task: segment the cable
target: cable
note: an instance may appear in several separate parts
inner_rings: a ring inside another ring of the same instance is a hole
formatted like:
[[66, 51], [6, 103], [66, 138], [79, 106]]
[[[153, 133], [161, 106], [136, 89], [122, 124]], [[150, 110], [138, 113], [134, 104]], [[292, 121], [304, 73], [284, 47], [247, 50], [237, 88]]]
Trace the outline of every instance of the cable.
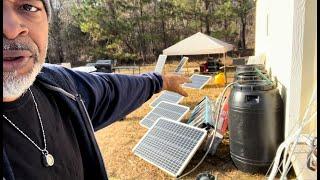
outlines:
[[235, 82], [231, 83], [226, 86], [221, 94], [221, 98], [220, 96], [219, 101], [217, 108], [218, 109], [217, 114], [216, 120], [213, 133], [214, 133], [210, 144], [205, 154], [198, 164], [192, 169], [188, 172], [176, 178], [179, 179], [181, 178], [184, 177], [192, 172], [196, 169], [197, 169], [200, 164], [202, 164], [202, 163], [208, 154], [213, 144], [216, 134], [216, 129], [217, 129], [219, 114], [220, 116], [221, 106], [220, 108], [225, 93], [227, 89], [228, 88], [237, 82], [236, 80]]
[[265, 80], [270, 84], [272, 84], [272, 81], [268, 78], [262, 73], [261, 72], [258, 68], [255, 68], [255, 71]]
[[[289, 134], [283, 142], [279, 145], [274, 159], [266, 174], [266, 176], [270, 180], [274, 179], [277, 174], [278, 170], [278, 168], [281, 156], [284, 150], [286, 151], [290, 144], [294, 142], [296, 138], [299, 138], [300, 133], [307, 123], [311, 122], [313, 115], [314, 117], [316, 113], [312, 114], [311, 117], [312, 118], [308, 118], [309, 113], [311, 109], [311, 105], [316, 101], [317, 93], [317, 89], [316, 87], [313, 91], [312, 96], [308, 104], [301, 123], [297, 123], [290, 131]], [[285, 168], [288, 168], [287, 164], [283, 164], [283, 170], [285, 170]], [[269, 172], [270, 172], [269, 178], [267, 175]], [[286, 154], [285, 152], [283, 156], [286, 156], [287, 152]], [[294, 127], [298, 126], [297, 129]]]
[[[295, 142], [294, 140], [291, 150], [288, 154], [289, 154], [288, 160], [285, 164], [282, 175], [280, 178], [282, 180], [284, 179], [284, 176], [286, 176], [288, 172], [288, 169], [290, 168], [288, 168], [291, 162], [291, 159], [295, 148], [298, 142], [298, 139], [300, 135], [300, 133], [302, 130], [302, 128], [298, 130], [299, 134], [297, 138], [296, 136]], [[317, 113], [315, 113], [309, 118], [311, 119], [306, 121], [309, 122], [311, 121], [309, 120], [312, 120], [315, 116], [316, 118]]]

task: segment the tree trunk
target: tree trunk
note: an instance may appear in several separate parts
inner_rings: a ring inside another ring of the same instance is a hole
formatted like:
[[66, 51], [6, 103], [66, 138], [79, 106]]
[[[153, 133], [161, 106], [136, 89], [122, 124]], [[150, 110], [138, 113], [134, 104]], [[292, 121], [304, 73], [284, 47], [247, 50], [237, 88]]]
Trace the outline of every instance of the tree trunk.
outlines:
[[200, 26], [199, 29], [200, 27], [200, 32], [203, 32], [203, 23], [201, 15], [199, 17], [200, 22]]
[[206, 32], [204, 32], [208, 35], [210, 35], [210, 27], [208, 15], [207, 14], [205, 18]]
[[63, 42], [61, 38], [61, 20], [59, 15], [60, 13], [60, 11], [56, 11], [55, 13], [54, 11], [55, 21], [56, 21], [55, 24], [56, 32], [55, 30], [56, 35], [55, 33], [53, 40], [54, 39], [55, 48], [57, 56], [57, 60], [54, 60], [58, 62], [58, 63], [62, 63], [64, 62], [64, 58], [62, 46], [61, 42]]
[[166, 30], [165, 26], [166, 26], [164, 19], [161, 20], [162, 33], [163, 45], [164, 45], [163, 49], [165, 49], [167, 47], [167, 43]]
[[130, 53], [134, 53], [134, 49], [131, 45], [127, 39], [125, 39], [124, 42], [128, 48]]
[[209, 0], [205, 0], [205, 14], [206, 12], [205, 19], [205, 23], [206, 29], [205, 33], [209, 35], [210, 35], [210, 28], [209, 13], [209, 8], [210, 2]]
[[226, 34], [228, 25], [227, 22], [227, 21], [228, 20], [224, 19], [224, 40], [227, 41], [227, 32]]
[[114, 27], [112, 31], [112, 34], [115, 36], [119, 35], [118, 34], [118, 32], [114, 29], [118, 29], [115, 27], [117, 27], [116, 16], [116, 10], [114, 6], [114, 2], [112, 1], [108, 1], [107, 3], [110, 11], [111, 13], [111, 15], [112, 23]]
[[141, 49], [143, 62], [143, 65], [145, 65], [146, 57], [146, 45], [144, 37], [145, 33], [144, 24], [142, 20], [143, 14], [143, 4], [142, 0], [140, 0], [139, 3], [140, 18], [139, 22], [140, 20], [140, 37], [141, 47], [140, 45]]
[[246, 48], [246, 32], [245, 34], [246, 30], [246, 19], [245, 18], [241, 18], [242, 29], [241, 32], [241, 37], [242, 47], [244, 51]]
[[165, 7], [163, 7], [163, 4], [160, 4], [161, 19], [161, 23], [162, 37], [163, 45], [163, 49], [167, 48], [167, 42], [166, 29], [166, 25], [165, 21], [164, 17], [165, 19], [165, 15], [164, 11]]

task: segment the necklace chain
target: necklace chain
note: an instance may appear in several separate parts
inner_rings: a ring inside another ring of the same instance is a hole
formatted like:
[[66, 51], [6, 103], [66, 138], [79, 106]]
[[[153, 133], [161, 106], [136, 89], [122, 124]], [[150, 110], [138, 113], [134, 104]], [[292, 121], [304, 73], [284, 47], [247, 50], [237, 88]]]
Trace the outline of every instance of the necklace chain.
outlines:
[[44, 142], [44, 148], [42, 149], [27, 135], [11, 121], [8, 117], [3, 114], [3, 117], [15, 128], [25, 137], [40, 151], [45, 155], [49, 154], [48, 153], [47, 149], [46, 138], [44, 130], [41, 116], [39, 111], [37, 101], [36, 103], [35, 98], [30, 88], [27, 89], [30, 91], [35, 107], [40, 124], [42, 132], [42, 134]]

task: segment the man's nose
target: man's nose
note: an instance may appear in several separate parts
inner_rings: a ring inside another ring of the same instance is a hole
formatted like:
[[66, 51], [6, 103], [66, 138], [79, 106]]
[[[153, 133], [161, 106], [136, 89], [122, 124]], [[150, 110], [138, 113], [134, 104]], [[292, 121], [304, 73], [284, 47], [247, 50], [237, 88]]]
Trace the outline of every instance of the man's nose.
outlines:
[[8, 39], [14, 39], [19, 36], [21, 35], [24, 36], [28, 34], [29, 32], [29, 30], [27, 26], [22, 22], [21, 17], [19, 17], [19, 15], [14, 12], [14, 10], [4, 7], [3, 16], [3, 36], [7, 38]]

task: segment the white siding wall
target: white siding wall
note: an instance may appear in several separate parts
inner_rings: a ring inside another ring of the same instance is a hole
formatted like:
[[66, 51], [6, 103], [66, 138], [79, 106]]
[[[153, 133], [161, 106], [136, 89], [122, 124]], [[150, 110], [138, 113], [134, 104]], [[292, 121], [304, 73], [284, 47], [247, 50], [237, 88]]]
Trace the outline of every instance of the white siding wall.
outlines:
[[[310, 98], [314, 87], [317, 80], [316, 71], [317, 71], [316, 66], [316, 41], [317, 35], [316, 28], [316, 13], [317, 5], [316, 0], [306, 0], [305, 9], [306, 7], [305, 13], [304, 26], [303, 49], [302, 81], [301, 85], [303, 90], [301, 92], [300, 119], [301, 119], [305, 111]], [[309, 132], [311, 131], [316, 132], [315, 129], [316, 125], [316, 121], [308, 126], [310, 127], [305, 129], [305, 132]]]
[[[317, 85], [316, 67], [317, 61], [317, 30], [317, 26], [316, 22], [317, 18], [317, 0], [256, 0], [256, 40], [255, 55], [265, 54], [266, 58], [266, 64], [267, 68], [278, 81], [278, 86], [285, 103], [285, 136], [289, 135], [292, 129], [297, 122], [302, 120], [306, 107], [310, 100], [311, 95], [314, 89]], [[306, 157], [306, 153], [295, 160], [293, 166], [297, 174], [297, 179], [314, 179], [315, 175], [305, 167]], [[310, 125], [305, 128], [303, 133], [311, 134], [316, 137], [316, 131], [317, 123], [315, 118]], [[315, 109], [318, 107], [312, 107]]]
[[266, 67], [278, 81], [278, 87], [286, 105], [285, 109], [286, 131], [286, 137], [295, 123], [302, 118], [304, 112], [316, 82], [315, 69], [316, 53], [315, 49], [316, 43], [316, 0], [256, 0], [256, 30], [255, 55], [265, 54], [266, 58]]
[[293, 31], [293, 0], [257, 0], [256, 5], [256, 28], [255, 55], [265, 54], [266, 58], [266, 67], [268, 71], [271, 71], [272, 76], [275, 76], [278, 81], [278, 87], [281, 94], [286, 104], [285, 114], [285, 118], [289, 120], [289, 112], [291, 100], [289, 99], [290, 95], [288, 89], [290, 89], [290, 78], [292, 62], [291, 61], [292, 57]]

